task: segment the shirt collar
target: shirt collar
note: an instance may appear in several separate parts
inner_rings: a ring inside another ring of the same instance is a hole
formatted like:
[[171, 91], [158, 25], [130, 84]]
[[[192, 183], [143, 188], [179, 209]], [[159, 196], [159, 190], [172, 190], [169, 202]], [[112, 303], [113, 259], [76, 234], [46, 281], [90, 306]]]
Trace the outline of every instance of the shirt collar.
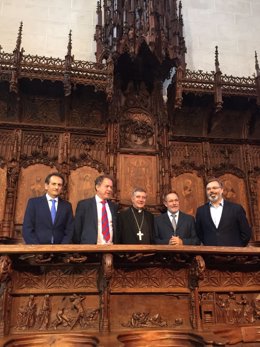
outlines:
[[58, 201], [58, 197], [54, 198], [53, 198], [47, 193], [46, 192], [46, 197], [48, 201], [52, 201], [53, 200]]
[[[101, 203], [104, 199], [101, 199], [96, 193], [95, 198], [97, 203]], [[106, 200], [105, 200], [106, 202], [108, 201]]]
[[[222, 199], [217, 207], [221, 206], [223, 207], [224, 205], [224, 199]], [[214, 206], [209, 200], [209, 206], [211, 207], [215, 207], [217, 206]]]
[[167, 212], [170, 218], [171, 217], [173, 216], [171, 215], [175, 215], [175, 217], [178, 217], [179, 213], [179, 210], [174, 213], [173, 213], [168, 210], [167, 211]]

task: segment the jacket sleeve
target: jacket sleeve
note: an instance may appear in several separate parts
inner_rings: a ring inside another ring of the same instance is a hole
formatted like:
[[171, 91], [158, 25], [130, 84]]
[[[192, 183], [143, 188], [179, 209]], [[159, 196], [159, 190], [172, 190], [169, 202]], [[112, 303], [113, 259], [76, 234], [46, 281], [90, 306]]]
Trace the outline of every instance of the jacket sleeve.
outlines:
[[32, 199], [29, 199], [26, 209], [23, 222], [22, 233], [24, 240], [26, 244], [38, 244], [40, 243], [35, 232], [35, 221], [36, 215], [35, 210], [36, 208], [35, 204]]
[[252, 231], [247, 219], [245, 210], [244, 209], [241, 205], [239, 205], [238, 216], [238, 223], [240, 231], [240, 236], [243, 246], [246, 246], [250, 240], [252, 232]]
[[193, 217], [191, 215], [190, 217], [187, 226], [189, 234], [189, 237], [185, 238], [182, 238], [183, 244], [186, 245], [200, 245], [200, 241], [198, 237], [197, 236], [195, 225], [195, 221]]
[[72, 239], [74, 231], [74, 221], [72, 207], [70, 203], [68, 201], [67, 203], [66, 216], [64, 232], [64, 236], [61, 243], [64, 244], [68, 244], [72, 243]]
[[74, 230], [73, 239], [73, 243], [78, 244], [82, 243], [81, 242], [81, 236], [83, 228], [84, 222], [84, 210], [83, 201], [81, 201], [77, 204], [75, 216]]

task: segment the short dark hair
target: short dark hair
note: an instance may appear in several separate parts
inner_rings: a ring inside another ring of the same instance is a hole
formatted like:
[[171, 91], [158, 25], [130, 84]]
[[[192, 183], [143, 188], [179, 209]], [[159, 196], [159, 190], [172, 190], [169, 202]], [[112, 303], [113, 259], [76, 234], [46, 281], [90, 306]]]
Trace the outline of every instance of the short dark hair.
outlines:
[[170, 194], [175, 194], [179, 199], [179, 194], [174, 190], [172, 191], [170, 191], [164, 194], [163, 197], [163, 201], [166, 201], [167, 196]]
[[208, 184], [212, 182], [218, 182], [219, 185], [222, 189], [223, 187], [223, 182], [218, 178], [214, 177], [210, 177], [206, 182], [206, 188]]
[[50, 182], [51, 177], [56, 176], [56, 177], [60, 177], [62, 180], [62, 184], [64, 185], [65, 180], [62, 174], [57, 172], [53, 172], [53, 173], [48, 174], [46, 178], [45, 179], [45, 183], [47, 184], [51, 183]]
[[105, 180], [103, 179], [108, 179], [112, 181], [113, 185], [114, 183], [114, 182], [113, 178], [109, 175], [102, 175], [98, 176], [95, 180], [95, 188], [98, 184], [99, 185]]

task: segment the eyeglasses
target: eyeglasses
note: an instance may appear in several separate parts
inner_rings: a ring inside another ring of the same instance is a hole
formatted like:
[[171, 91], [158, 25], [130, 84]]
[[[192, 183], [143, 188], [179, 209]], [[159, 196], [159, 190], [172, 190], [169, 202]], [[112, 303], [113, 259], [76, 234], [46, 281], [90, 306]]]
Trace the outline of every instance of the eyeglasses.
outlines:
[[214, 190], [221, 189], [221, 187], [220, 186], [216, 187], [215, 186], [213, 187], [208, 187], [206, 188], [207, 192], [209, 190]]

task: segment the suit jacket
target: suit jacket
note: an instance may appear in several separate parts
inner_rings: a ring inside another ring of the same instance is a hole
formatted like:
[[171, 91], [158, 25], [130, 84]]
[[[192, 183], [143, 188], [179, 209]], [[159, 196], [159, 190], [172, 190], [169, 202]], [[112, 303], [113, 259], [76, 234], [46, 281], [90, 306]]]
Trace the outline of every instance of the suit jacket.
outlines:
[[222, 213], [220, 221], [218, 228], [216, 228], [211, 216], [210, 211], [210, 207], [209, 202], [197, 209], [196, 218], [196, 228], [197, 234], [201, 241], [204, 245], [217, 246], [246, 246], [250, 240], [251, 234], [251, 229], [249, 225], [247, 220], [245, 211], [241, 205], [230, 202], [231, 201], [224, 200], [224, 204]]
[[[94, 195], [94, 197], [87, 199], [79, 201], [76, 210], [75, 219], [74, 238], [73, 236], [74, 243], [85, 244], [97, 244], [98, 228], [98, 220], [96, 200]], [[117, 205], [109, 200], [108, 202], [109, 208], [111, 212], [112, 217], [113, 233], [113, 242], [115, 242], [116, 234], [116, 225]]]
[[[184, 245], [196, 245], [201, 244], [196, 234], [195, 225], [195, 221], [193, 216], [187, 214], [179, 211], [179, 215], [176, 230], [176, 236], [179, 236], [182, 240]], [[167, 212], [155, 217], [155, 242], [158, 244], [169, 244], [169, 240], [174, 234], [174, 230], [171, 222]]]
[[54, 225], [52, 222], [50, 210], [46, 195], [43, 196], [29, 199], [25, 213], [22, 231], [24, 240], [26, 244], [50, 244], [53, 237], [53, 244], [67, 244], [71, 243], [73, 233], [74, 223], [72, 208], [70, 202], [58, 198], [58, 205]]
[[[127, 208], [126, 210], [120, 212], [118, 216], [118, 235], [117, 243], [122, 244], [140, 244], [135, 228], [133, 228], [133, 222], [132, 224], [133, 218], [131, 208]], [[154, 244], [155, 243], [154, 238], [154, 218], [153, 214], [148, 211], [144, 210], [144, 217], [148, 225], [150, 244]]]

